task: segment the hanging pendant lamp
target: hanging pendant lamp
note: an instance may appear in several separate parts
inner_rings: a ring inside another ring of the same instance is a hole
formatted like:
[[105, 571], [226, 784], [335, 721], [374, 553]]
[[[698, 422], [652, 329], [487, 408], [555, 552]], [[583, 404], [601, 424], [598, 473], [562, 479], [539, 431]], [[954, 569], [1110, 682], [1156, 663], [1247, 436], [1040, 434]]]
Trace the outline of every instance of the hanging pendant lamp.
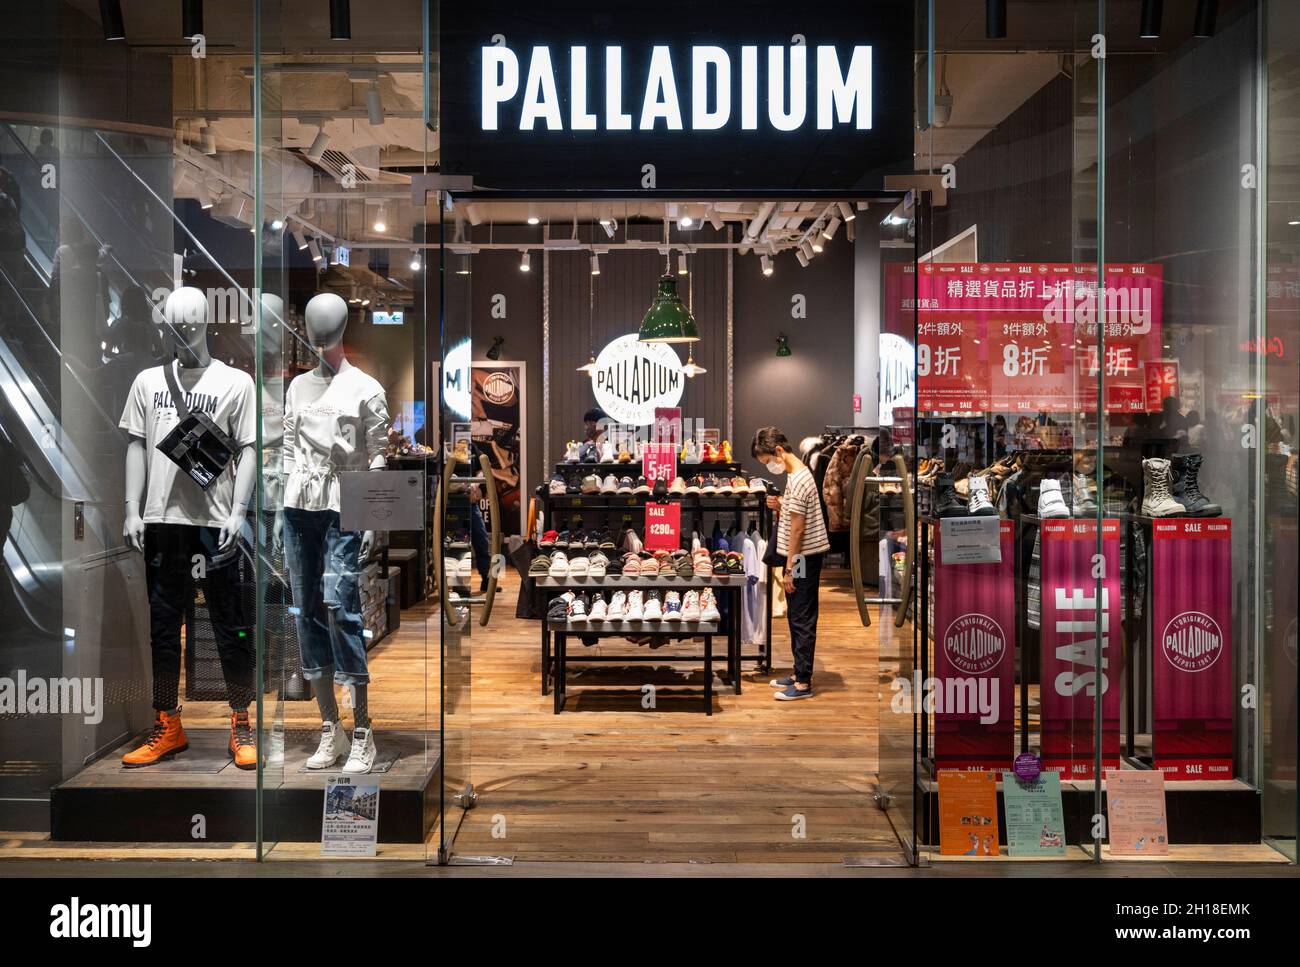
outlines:
[[687, 343], [699, 341], [700, 337], [696, 321], [677, 293], [677, 278], [670, 274], [665, 274], [659, 281], [657, 293], [640, 326], [638, 340], [644, 342], [677, 343]]
[[688, 359], [683, 366], [683, 371], [684, 375], [690, 378], [707, 373], [707, 369], [697, 364], [693, 358], [693, 346], [688, 352]]

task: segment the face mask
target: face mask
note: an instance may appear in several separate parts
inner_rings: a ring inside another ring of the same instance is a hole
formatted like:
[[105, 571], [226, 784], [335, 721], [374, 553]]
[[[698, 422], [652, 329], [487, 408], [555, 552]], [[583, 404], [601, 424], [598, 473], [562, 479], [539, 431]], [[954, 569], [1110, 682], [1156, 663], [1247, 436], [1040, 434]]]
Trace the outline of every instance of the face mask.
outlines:
[[783, 461], [776, 460], [778, 461], [764, 461], [764, 464], [768, 471], [774, 475], [779, 475], [785, 472], [785, 466]]

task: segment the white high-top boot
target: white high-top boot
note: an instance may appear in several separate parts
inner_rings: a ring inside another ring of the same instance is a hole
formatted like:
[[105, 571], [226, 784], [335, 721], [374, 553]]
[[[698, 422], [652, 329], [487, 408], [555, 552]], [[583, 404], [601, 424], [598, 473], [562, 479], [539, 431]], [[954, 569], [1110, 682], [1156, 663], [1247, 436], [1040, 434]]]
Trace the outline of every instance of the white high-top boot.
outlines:
[[1147, 458], [1142, 461], [1144, 473], [1144, 496], [1141, 506], [1141, 514], [1155, 518], [1185, 516], [1186, 508], [1173, 498], [1170, 489], [1170, 461], [1163, 458]]

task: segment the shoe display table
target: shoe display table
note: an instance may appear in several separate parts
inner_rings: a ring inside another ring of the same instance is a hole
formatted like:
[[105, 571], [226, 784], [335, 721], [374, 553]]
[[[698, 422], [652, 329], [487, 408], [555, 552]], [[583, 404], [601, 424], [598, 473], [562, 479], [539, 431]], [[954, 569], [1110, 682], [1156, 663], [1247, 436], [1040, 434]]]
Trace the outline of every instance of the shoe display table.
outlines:
[[[616, 575], [599, 577], [535, 577], [536, 586], [546, 591], [547, 605], [565, 591], [657, 590], [661, 592], [711, 589], [721, 598], [725, 595], [728, 601], [728, 610], [725, 622], [683, 621], [576, 621], [546, 619], [541, 622], [541, 694], [548, 694], [553, 680], [556, 688], [556, 712], [561, 711], [563, 678], [560, 650], [569, 636], [586, 635], [601, 637], [661, 637], [706, 636], [706, 651], [711, 651], [711, 637], [724, 631], [727, 636], [727, 678], [735, 694], [741, 694], [740, 665], [741, 660], [740, 623], [742, 592], [748, 579], [745, 575], [697, 577]], [[698, 659], [646, 655], [582, 658], [583, 662], [636, 662], [653, 661], [661, 664]]]

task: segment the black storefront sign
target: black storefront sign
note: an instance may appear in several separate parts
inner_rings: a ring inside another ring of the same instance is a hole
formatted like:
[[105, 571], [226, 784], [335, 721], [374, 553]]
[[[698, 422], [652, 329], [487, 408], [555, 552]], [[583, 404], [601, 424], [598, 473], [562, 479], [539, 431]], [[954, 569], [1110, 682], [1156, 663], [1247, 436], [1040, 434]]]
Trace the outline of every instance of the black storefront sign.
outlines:
[[880, 189], [884, 174], [910, 171], [913, 148], [913, 0], [632, 4], [575, 0], [530, 4], [498, 0], [443, 4], [439, 28], [441, 173], [472, 176], [479, 188], [694, 191], [707, 190]]

